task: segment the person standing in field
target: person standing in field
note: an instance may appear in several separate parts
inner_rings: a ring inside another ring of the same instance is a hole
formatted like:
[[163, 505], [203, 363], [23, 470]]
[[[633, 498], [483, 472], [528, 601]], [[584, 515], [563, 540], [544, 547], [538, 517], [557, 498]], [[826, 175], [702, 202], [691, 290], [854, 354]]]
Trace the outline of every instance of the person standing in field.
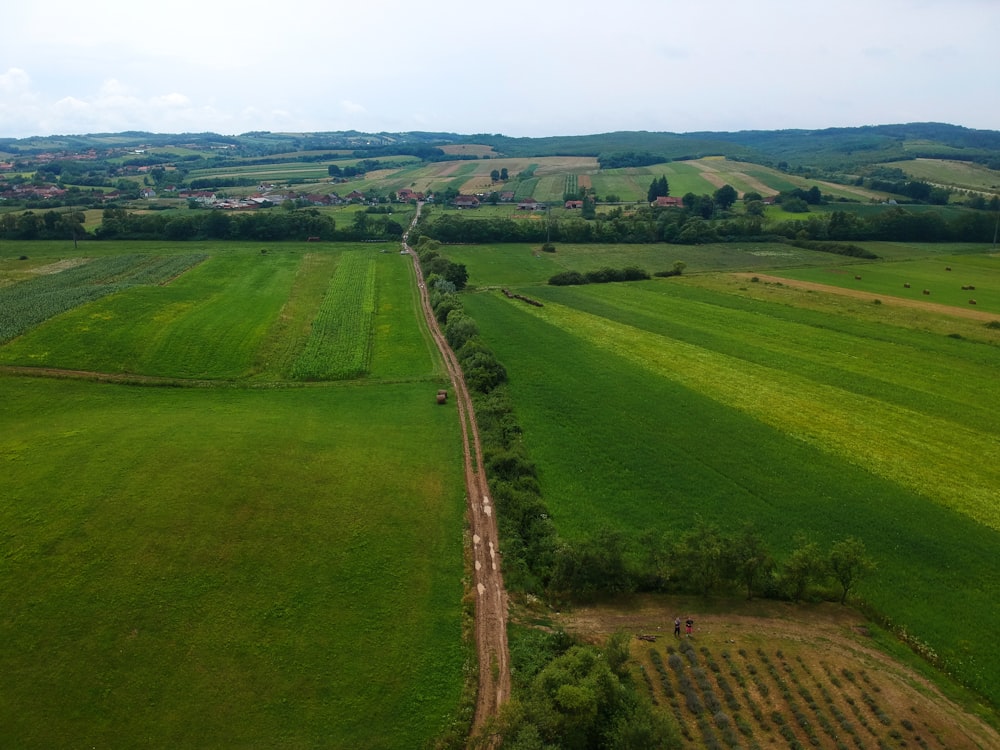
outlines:
[[693, 623], [693, 619], [689, 617], [686, 621], [686, 634], [689, 639], [692, 633]]
[[676, 617], [674, 624], [674, 633], [675, 637], [680, 638], [681, 632], [681, 622], [679, 617]]

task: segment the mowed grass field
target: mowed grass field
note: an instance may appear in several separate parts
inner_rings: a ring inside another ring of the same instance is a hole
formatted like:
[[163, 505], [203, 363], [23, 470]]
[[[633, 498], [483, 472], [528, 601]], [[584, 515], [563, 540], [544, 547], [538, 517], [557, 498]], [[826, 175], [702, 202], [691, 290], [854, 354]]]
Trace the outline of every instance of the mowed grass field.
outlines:
[[[839, 267], [786, 270], [781, 275], [791, 278], [908, 299], [949, 307], [957, 307], [993, 313], [1000, 319], [1000, 254], [982, 253], [975, 255], [948, 255], [894, 263], [861, 265], [848, 268]], [[976, 305], [970, 305], [969, 300], [975, 300]]]
[[[209, 257], [166, 285], [127, 287], [50, 319], [0, 348], [7, 361], [109, 373], [122, 382], [0, 373], [4, 397], [0, 412], [0, 673], [0, 735], [10, 747], [104, 746], [409, 748], [422, 746], [457, 722], [465, 670], [474, 656], [463, 644], [463, 522], [465, 506], [459, 429], [453, 410], [434, 403], [443, 370], [417, 315], [410, 258], [368, 247], [316, 249], [290, 245], [261, 256], [258, 248], [224, 245], [207, 248]], [[284, 369], [306, 350], [314, 314], [339, 290], [337, 275], [350, 265], [374, 281], [374, 310], [360, 338], [367, 342], [365, 372], [347, 379], [297, 382]], [[131, 384], [155, 376], [178, 388]], [[37, 267], [51, 266], [39, 243]]]
[[922, 325], [921, 320], [881, 318], [882, 309], [869, 303], [818, 305], [819, 294], [780, 288], [773, 298], [746, 279], [727, 282], [720, 274], [636, 283], [569, 288], [525, 285], [515, 289], [545, 303], [542, 308], [521, 304], [490, 291], [467, 295], [466, 307], [507, 368], [525, 443], [537, 465], [546, 502], [562, 535], [578, 540], [608, 526], [637, 538], [648, 529], [680, 533], [701, 518], [732, 530], [751, 519], [780, 558], [799, 531], [823, 545], [853, 535], [863, 540], [879, 570], [859, 588], [859, 598], [937, 654], [948, 671], [998, 703], [1000, 663], [994, 641], [1000, 585], [1000, 525], [995, 492], [1000, 483], [1000, 401], [994, 387], [1000, 365], [1000, 347], [981, 322], [964, 322], [962, 339], [945, 335], [958, 324]]

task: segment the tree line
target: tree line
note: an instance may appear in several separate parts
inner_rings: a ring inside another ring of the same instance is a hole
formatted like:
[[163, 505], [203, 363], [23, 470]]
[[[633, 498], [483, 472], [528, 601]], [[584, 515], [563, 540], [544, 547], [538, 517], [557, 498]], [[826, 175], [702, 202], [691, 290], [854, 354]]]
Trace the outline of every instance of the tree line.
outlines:
[[[403, 227], [388, 214], [364, 211], [355, 212], [351, 223], [339, 228], [333, 218], [313, 208], [296, 208], [290, 204], [281, 208], [235, 213], [218, 210], [204, 211], [135, 213], [119, 207], [110, 207], [103, 210], [101, 223], [94, 231], [94, 237], [103, 240], [118, 240], [127, 239], [185, 241], [191, 240], [300, 241], [315, 238], [326, 241], [395, 240], [402, 235]], [[29, 211], [23, 214], [5, 214], [0, 217], [0, 236], [10, 239], [58, 239], [83, 237], [83, 215], [77, 212], [67, 213], [50, 211], [39, 215]]]
[[548, 217], [543, 221], [503, 217], [471, 218], [463, 214], [448, 213], [423, 219], [414, 232], [415, 237], [427, 236], [445, 243], [540, 243], [548, 241], [579, 244], [596, 243], [655, 243], [698, 244], [722, 242], [783, 242], [793, 240], [833, 241], [991, 242], [997, 217], [989, 212], [969, 210], [951, 213], [908, 210], [902, 206], [893, 206], [865, 215], [846, 210], [808, 214], [808, 199], [791, 196], [785, 202], [792, 206], [797, 199], [806, 207], [806, 215], [766, 224], [762, 208], [737, 214], [720, 208], [720, 202], [730, 199], [728, 195], [717, 196], [688, 194], [682, 198], [683, 208], [640, 206], [628, 211], [616, 207], [589, 220], [581, 217]]

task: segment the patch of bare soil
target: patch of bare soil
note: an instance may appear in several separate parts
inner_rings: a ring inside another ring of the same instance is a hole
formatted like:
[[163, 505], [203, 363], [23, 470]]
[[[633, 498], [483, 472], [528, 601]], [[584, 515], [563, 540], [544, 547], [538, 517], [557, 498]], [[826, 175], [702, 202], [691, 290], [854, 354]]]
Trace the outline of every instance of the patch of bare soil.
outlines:
[[31, 269], [27, 272], [42, 275], [47, 275], [56, 273], [78, 266], [85, 264], [91, 260], [88, 258], [77, 257], [62, 260]]
[[[697, 160], [689, 162], [701, 172], [701, 176], [717, 188], [721, 188], [726, 183], [724, 178], [718, 171], [715, 166], [703, 161]], [[736, 170], [730, 170], [726, 173], [738, 176], [740, 181], [747, 183], [755, 190], [763, 196], [776, 195], [778, 191], [766, 185], [759, 180], [743, 172]]]
[[[789, 748], [791, 736], [802, 745], [821, 748], [856, 747], [1000, 748], [1000, 735], [994, 728], [946, 697], [932, 682], [874, 647], [865, 619], [851, 608], [834, 604], [798, 605], [776, 602], [733, 602], [728, 612], [698, 612], [697, 600], [650, 596], [636, 598], [624, 606], [586, 606], [556, 615], [553, 623], [586, 641], [600, 643], [619, 629], [633, 634], [631, 653], [655, 703], [674, 715], [691, 747], [735, 737], [746, 747]], [[678, 616], [682, 620], [681, 637], [675, 637], [673, 623]], [[690, 617], [695, 623], [689, 640], [683, 623]]]
[[817, 291], [871, 301], [878, 299], [884, 304], [923, 310], [953, 316], [989, 322], [1000, 317], [995, 313], [946, 305], [923, 300], [918, 300], [889, 295], [878, 294], [825, 284], [789, 279], [771, 275], [740, 272], [732, 275], [736, 277], [749, 279], [755, 277], [764, 282], [782, 284], [789, 287]]

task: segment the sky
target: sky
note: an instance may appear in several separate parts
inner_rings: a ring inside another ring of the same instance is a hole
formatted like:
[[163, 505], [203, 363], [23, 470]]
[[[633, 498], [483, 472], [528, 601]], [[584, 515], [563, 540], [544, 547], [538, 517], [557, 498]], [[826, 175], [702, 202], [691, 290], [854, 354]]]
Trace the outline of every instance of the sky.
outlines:
[[837, 127], [934, 121], [981, 129], [1000, 129], [1000, 0], [841, 0], [831, 3], [785, 0], [543, 0], [530, 3], [475, 0], [346, 2], [342, 0], [259, 0], [150, 3], [116, 0], [22, 0], [0, 13], [0, 138], [142, 130], [161, 133], [208, 132], [233, 135], [255, 130], [294, 132], [357, 130], [365, 132], [426, 131], [537, 137], [633, 130], [678, 132]]

